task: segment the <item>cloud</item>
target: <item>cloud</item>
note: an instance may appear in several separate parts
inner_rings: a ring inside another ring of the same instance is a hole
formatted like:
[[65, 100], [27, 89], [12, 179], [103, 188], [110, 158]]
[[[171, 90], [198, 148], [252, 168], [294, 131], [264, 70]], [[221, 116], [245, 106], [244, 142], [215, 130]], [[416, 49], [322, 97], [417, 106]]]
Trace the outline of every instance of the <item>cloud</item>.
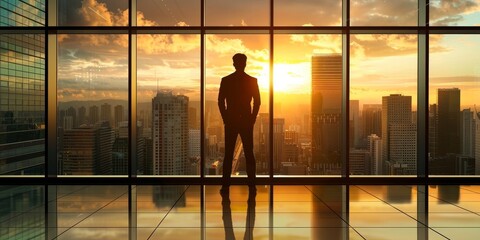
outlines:
[[291, 46], [297, 46], [297, 44], [302, 44], [312, 46], [314, 47], [313, 53], [342, 53], [342, 44], [341, 35], [321, 34], [297, 34], [295, 35], [290, 35]]
[[292, 26], [340, 26], [342, 22], [342, 1], [329, 1], [307, 0], [298, 1], [284, 0], [275, 1], [275, 25]]
[[463, 15], [472, 13], [480, 11], [480, 0], [436, 0], [434, 1], [430, 1], [430, 19], [431, 25], [442, 26], [453, 25], [457, 25], [463, 21], [464, 19]]
[[409, 25], [416, 25], [418, 17], [418, 0], [399, 0], [395, 1], [371, 0], [355, 0], [351, 2], [351, 24], [355, 26], [386, 26]]
[[184, 34], [143, 34], [138, 36], [137, 49], [141, 52], [148, 54], [159, 54], [172, 53], [187, 52], [191, 51], [195, 49], [200, 49], [200, 38], [198, 35]]
[[106, 3], [100, 3], [96, 0], [83, 0], [81, 6], [78, 10], [79, 15], [84, 18], [82, 20], [86, 25], [93, 26], [128, 26], [128, 9], [124, 10], [117, 9], [117, 11], [113, 12], [109, 10]]

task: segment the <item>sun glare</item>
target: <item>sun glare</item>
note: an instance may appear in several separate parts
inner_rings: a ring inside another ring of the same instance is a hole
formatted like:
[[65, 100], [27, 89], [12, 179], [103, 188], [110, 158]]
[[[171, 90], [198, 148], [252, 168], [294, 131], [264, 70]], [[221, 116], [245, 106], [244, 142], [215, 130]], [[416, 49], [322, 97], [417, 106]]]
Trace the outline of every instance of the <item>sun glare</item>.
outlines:
[[[293, 64], [283, 63], [274, 64], [274, 71], [273, 80], [274, 88], [275, 92], [282, 93], [292, 93], [299, 94], [297, 93], [307, 94], [311, 92], [311, 64], [307, 62]], [[257, 76], [259, 86], [261, 91], [268, 91], [269, 87], [269, 68], [268, 64], [264, 64], [263, 69], [259, 76]]]

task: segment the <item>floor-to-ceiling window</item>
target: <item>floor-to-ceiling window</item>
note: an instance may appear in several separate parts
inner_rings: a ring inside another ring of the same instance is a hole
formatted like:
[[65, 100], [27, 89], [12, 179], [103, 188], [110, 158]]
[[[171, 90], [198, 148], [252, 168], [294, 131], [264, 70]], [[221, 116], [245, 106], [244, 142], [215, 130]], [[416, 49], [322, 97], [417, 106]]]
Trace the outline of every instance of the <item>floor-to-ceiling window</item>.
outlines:
[[[398, 184], [421, 185], [445, 183], [474, 184], [480, 171], [480, 118], [476, 108], [480, 70], [478, 66], [480, 3], [474, 0], [457, 1], [437, 0], [368, 1], [360, 0], [315, 1], [273, 0], [252, 1], [196, 0], [183, 1], [163, 0], [12, 0], [0, 2], [0, 173], [6, 184], [21, 185], [42, 184], [37, 188], [19, 191], [48, 194], [49, 184], [122, 184], [129, 185], [162, 184], [220, 184], [225, 150], [224, 128], [217, 101], [220, 79], [233, 72], [232, 55], [242, 52], [248, 56], [246, 72], [257, 78], [262, 102], [253, 131], [258, 183], [266, 184]], [[246, 164], [239, 137], [235, 148], [232, 173], [235, 184], [246, 183]]]

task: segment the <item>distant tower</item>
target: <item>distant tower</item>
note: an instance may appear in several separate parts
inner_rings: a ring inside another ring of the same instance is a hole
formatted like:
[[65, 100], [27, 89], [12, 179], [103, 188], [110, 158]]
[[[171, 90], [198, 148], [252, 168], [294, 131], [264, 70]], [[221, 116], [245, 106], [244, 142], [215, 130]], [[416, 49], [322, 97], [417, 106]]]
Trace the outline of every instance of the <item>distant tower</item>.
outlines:
[[89, 108], [89, 123], [92, 124], [96, 124], [100, 119], [99, 113], [99, 109], [98, 106], [94, 105], [90, 107]]
[[417, 156], [416, 151], [416, 125], [412, 121], [411, 96], [403, 96], [400, 94], [390, 94], [392, 95], [382, 97], [382, 136], [383, 158], [384, 162], [388, 164], [384, 170], [384, 174], [396, 174], [394, 175], [416, 174], [416, 160]]
[[429, 158], [431, 159], [435, 159], [436, 157], [437, 152], [438, 128], [438, 109], [437, 104], [431, 104], [429, 110], [429, 119], [428, 117], [429, 129]]
[[363, 104], [362, 116], [363, 124], [363, 130], [364, 136], [368, 136], [372, 134], [375, 134], [379, 137], [381, 137], [381, 133], [382, 109], [382, 105], [380, 104]]
[[360, 109], [359, 100], [350, 100], [349, 116], [350, 132], [350, 148], [355, 148], [360, 146], [361, 136], [361, 130], [362, 130], [360, 126], [361, 122], [360, 117]]
[[116, 105], [114, 108], [114, 122], [113, 126], [116, 128], [119, 128], [119, 123], [124, 121], [124, 107], [121, 105]]
[[341, 158], [341, 145], [342, 133], [341, 129], [342, 121], [342, 57], [340, 54], [326, 54], [324, 55], [316, 55], [312, 56], [312, 79], [311, 110], [312, 124], [312, 159], [310, 165], [312, 174], [341, 174]]
[[474, 113], [475, 121], [475, 175], [480, 175], [480, 113], [475, 110], [475, 115]]
[[475, 129], [474, 112], [469, 109], [464, 109], [461, 113], [461, 152], [462, 156], [466, 156], [469, 157], [474, 158], [475, 154]]
[[299, 146], [299, 142], [298, 140], [299, 136], [298, 132], [291, 130], [287, 130], [284, 134], [284, 162], [298, 162], [299, 160], [299, 149], [298, 144]]
[[281, 167], [281, 163], [284, 159], [283, 155], [284, 153], [284, 131], [285, 119], [283, 118], [275, 118], [273, 119], [274, 123], [273, 138], [274, 164], [274, 168], [278, 174], [278, 171], [279, 173]]
[[79, 126], [77, 124], [77, 121], [78, 123], [77, 118], [76, 109], [72, 107], [69, 107], [66, 111], [66, 115], [67, 117], [71, 117], [72, 121], [71, 123], [72, 125], [70, 126], [75, 127]]
[[83, 106], [82, 106], [78, 108], [78, 126], [81, 126], [82, 124], [86, 124], [87, 122], [86, 108]]
[[100, 112], [100, 119], [101, 121], [105, 121], [109, 123], [111, 127], [112, 125], [113, 127], [112, 120], [112, 109], [110, 104], [106, 103], [105, 103], [101, 105]]
[[371, 173], [374, 175], [379, 175], [383, 174], [383, 158], [382, 141], [380, 137], [375, 134], [372, 134], [367, 137], [368, 143], [368, 150], [370, 154], [371, 158], [371, 163], [370, 165], [371, 169]]
[[188, 97], [181, 95], [176, 96], [171, 93], [160, 92], [152, 99], [153, 147], [153, 175], [183, 175], [188, 174], [187, 169], [189, 169], [188, 164], [188, 104], [189, 100]]
[[438, 134], [437, 147], [438, 157], [444, 156], [448, 153], [459, 154], [461, 153], [461, 146], [460, 123], [461, 125], [460, 116], [460, 89], [456, 88], [451, 88], [449, 89], [438, 89]]

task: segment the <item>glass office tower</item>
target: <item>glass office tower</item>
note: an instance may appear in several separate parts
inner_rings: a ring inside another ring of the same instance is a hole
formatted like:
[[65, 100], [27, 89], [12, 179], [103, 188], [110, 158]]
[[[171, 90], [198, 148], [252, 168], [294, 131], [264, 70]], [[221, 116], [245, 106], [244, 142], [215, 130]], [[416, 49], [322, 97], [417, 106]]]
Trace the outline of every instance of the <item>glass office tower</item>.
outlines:
[[[45, 153], [45, 45], [45, 35], [26, 31], [22, 33], [6, 33], [0, 32], [0, 60], [1, 64], [0, 89], [0, 175], [40, 175], [44, 173]], [[25, 27], [45, 25], [45, 1], [39, 1], [1, 1], [0, 6], [0, 26], [20, 26]]]

